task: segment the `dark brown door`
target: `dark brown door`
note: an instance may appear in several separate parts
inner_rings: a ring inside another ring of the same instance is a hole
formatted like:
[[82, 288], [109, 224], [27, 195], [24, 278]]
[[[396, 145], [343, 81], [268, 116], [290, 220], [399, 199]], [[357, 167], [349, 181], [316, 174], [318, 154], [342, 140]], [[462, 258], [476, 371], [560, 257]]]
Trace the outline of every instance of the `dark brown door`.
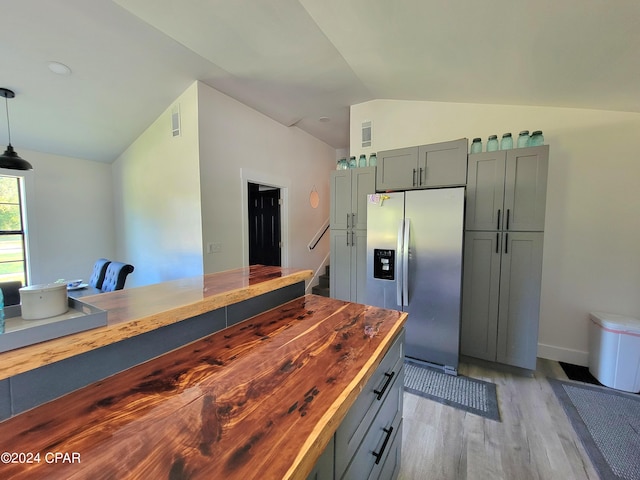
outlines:
[[249, 199], [249, 263], [252, 265], [256, 264], [280, 266], [281, 262], [280, 189], [276, 188], [263, 187], [257, 184], [248, 183]]

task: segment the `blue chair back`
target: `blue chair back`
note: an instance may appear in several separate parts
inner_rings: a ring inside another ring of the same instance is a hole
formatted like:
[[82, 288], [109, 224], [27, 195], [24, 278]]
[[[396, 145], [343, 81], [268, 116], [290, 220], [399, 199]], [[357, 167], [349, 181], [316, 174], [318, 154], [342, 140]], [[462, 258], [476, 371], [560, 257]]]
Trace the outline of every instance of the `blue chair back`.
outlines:
[[101, 289], [103, 284], [106, 273], [107, 268], [111, 261], [105, 258], [99, 258], [94, 265], [92, 274], [89, 280], [89, 285], [94, 288]]
[[127, 276], [134, 271], [134, 267], [132, 265], [120, 262], [111, 262], [107, 267], [101, 290], [104, 292], [108, 292], [123, 289], [124, 287]]

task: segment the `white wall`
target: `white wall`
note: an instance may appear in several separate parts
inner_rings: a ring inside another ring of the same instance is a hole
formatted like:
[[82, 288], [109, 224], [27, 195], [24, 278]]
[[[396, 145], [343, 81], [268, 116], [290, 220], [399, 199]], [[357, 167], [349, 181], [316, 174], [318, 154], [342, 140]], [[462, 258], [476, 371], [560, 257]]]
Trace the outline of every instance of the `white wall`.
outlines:
[[[221, 252], [204, 254], [204, 271], [210, 273], [247, 265], [245, 184], [247, 179], [282, 187], [286, 197], [283, 209], [285, 228], [285, 249], [288, 253], [283, 260], [284, 266], [317, 270], [329, 252], [328, 234], [311, 253], [306, 247], [329, 216], [329, 171], [335, 168], [336, 150], [295, 127], [286, 127], [212, 88], [199, 82], [200, 167], [202, 200], [203, 244], [218, 243], [221, 247]], [[309, 196], [314, 187], [319, 194], [320, 204], [315, 210], [310, 206]]]
[[[197, 90], [195, 82], [112, 164], [117, 245], [116, 256], [112, 259], [131, 263], [136, 270], [128, 277], [126, 286], [131, 287], [202, 274], [202, 238], [198, 155]], [[172, 137], [171, 116], [175, 106], [179, 106], [181, 119], [181, 136]]]
[[[489, 135], [510, 132], [516, 136], [520, 130], [543, 130], [546, 143], [550, 145], [550, 157], [545, 232], [539, 345], [538, 356], [585, 365], [588, 359], [588, 311], [599, 310], [640, 317], [640, 256], [637, 249], [640, 243], [640, 197], [637, 184], [640, 177], [639, 143], [640, 133], [640, 114], [576, 109], [378, 100], [351, 106], [351, 155], [467, 137], [482, 137], [484, 146]], [[359, 149], [361, 123], [368, 120], [373, 120], [373, 144], [371, 148]]]
[[[27, 185], [28, 222], [31, 256], [31, 271], [30, 284], [48, 283], [60, 278], [71, 279], [81, 278], [87, 280], [92, 272], [94, 262], [100, 257], [113, 255], [115, 248], [112, 195], [111, 165], [97, 162], [33, 151], [18, 149], [18, 154], [32, 164], [34, 170], [23, 173], [30, 179]], [[3, 174], [21, 174], [17, 171], [2, 170]]]

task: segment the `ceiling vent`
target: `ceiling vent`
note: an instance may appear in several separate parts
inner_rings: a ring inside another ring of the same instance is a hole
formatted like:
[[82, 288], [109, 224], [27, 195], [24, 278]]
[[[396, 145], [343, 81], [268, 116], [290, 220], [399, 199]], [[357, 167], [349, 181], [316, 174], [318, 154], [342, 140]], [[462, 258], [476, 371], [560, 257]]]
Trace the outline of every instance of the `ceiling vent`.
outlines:
[[371, 147], [372, 145], [372, 122], [370, 121], [366, 121], [362, 123], [362, 147]]

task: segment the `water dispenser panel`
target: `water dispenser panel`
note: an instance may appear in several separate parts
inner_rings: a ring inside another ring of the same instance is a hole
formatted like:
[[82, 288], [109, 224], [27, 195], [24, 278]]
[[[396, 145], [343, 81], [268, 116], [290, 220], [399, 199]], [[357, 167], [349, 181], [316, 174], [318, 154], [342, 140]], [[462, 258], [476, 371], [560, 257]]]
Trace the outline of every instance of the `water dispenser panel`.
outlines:
[[374, 278], [389, 280], [394, 280], [395, 264], [395, 250], [383, 249], [374, 249]]

